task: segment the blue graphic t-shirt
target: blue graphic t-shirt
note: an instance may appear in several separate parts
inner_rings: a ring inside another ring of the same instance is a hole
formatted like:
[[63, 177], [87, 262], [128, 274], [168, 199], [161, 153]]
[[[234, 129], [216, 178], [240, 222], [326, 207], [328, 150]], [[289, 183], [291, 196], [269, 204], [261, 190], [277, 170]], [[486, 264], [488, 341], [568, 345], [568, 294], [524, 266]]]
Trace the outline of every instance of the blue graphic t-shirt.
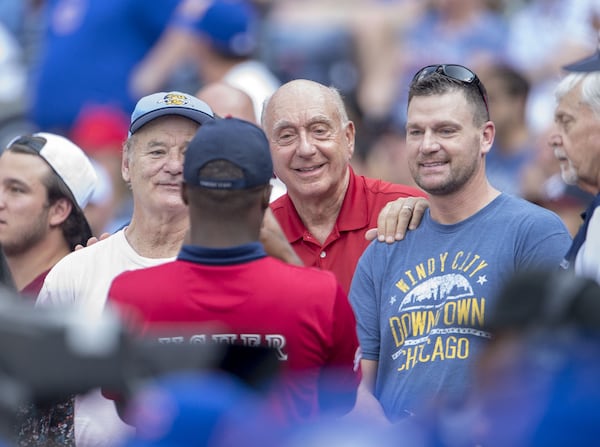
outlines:
[[353, 280], [349, 297], [356, 315], [359, 340], [363, 358], [378, 361], [375, 395], [392, 421], [419, 410], [435, 398], [461, 399], [471, 381], [469, 376], [472, 365], [484, 343], [491, 337], [483, 328], [502, 285], [516, 271], [533, 268], [557, 268], [571, 241], [568, 231], [557, 215], [521, 199], [502, 194], [475, 215], [457, 224], [443, 225], [434, 222], [427, 211], [418, 229], [408, 232], [404, 240], [390, 245], [378, 242], [371, 243], [359, 261]]

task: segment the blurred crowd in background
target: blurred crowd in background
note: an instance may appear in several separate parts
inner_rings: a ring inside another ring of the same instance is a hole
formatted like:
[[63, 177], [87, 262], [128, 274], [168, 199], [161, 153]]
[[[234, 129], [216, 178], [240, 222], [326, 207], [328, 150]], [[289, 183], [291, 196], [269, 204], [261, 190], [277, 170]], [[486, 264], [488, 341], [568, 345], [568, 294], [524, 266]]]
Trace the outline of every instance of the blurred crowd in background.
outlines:
[[[599, 46], [600, 0], [247, 0], [246, 4], [225, 0], [207, 17], [208, 0], [0, 0], [0, 151], [16, 136], [39, 131], [63, 134], [87, 152], [94, 164], [100, 181], [85, 211], [94, 235], [114, 232], [130, 221], [132, 206], [131, 192], [121, 176], [122, 145], [127, 137], [131, 113], [138, 99], [154, 92], [175, 90], [198, 96], [212, 106], [207, 87], [223, 81], [248, 95], [253, 105], [247, 119], [261, 123], [262, 102], [282, 84], [301, 77], [338, 88], [357, 130], [356, 150], [350, 163], [358, 174], [416, 187], [408, 168], [404, 149], [408, 85], [417, 69], [430, 64], [461, 64], [473, 68], [487, 88], [490, 115], [497, 129], [494, 144], [485, 161], [491, 185], [557, 212], [573, 236], [581, 224], [581, 213], [594, 196], [561, 180], [561, 169], [553, 151], [554, 89], [564, 72], [561, 67], [591, 54]], [[482, 428], [489, 432], [490, 445], [565, 445], [597, 439], [596, 407], [598, 400], [598, 340], [583, 337], [573, 328], [598, 329], [598, 284], [586, 281], [571, 281], [551, 273], [519, 278], [503, 292], [494, 328], [496, 337], [477, 368], [477, 397], [460, 408], [431, 408], [425, 419], [383, 431], [368, 431], [353, 420], [329, 421], [292, 433], [272, 433], [272, 424], [258, 412], [248, 419], [247, 400], [256, 409], [245, 388], [236, 383], [222, 383], [223, 376], [190, 382], [166, 379], [162, 395], [151, 388], [134, 408], [134, 417], [149, 421], [139, 435], [152, 437], [163, 419], [174, 423], [172, 445], [187, 445], [191, 432], [198, 433], [197, 420], [187, 414], [206, 414], [207, 425], [225, 418], [224, 427], [237, 427], [224, 438], [217, 429], [213, 445], [235, 445], [255, 434], [263, 446], [332, 445], [330, 439], [354, 441], [356, 445], [395, 445], [401, 437], [407, 445], [440, 446], [472, 445]], [[547, 309], [543, 297], [554, 291], [568, 297], [562, 313]], [[165, 444], [132, 442], [131, 446], [156, 446]], [[536, 380], [541, 365], [544, 380]], [[564, 435], [563, 427], [578, 427]], [[212, 436], [212, 426], [203, 430]]]
[[[255, 96], [255, 110], [260, 114], [259, 94], [268, 95], [279, 83], [302, 77], [338, 87], [357, 126], [357, 149], [352, 162], [358, 173], [394, 182], [413, 184], [403, 157], [407, 85], [417, 68], [434, 63], [456, 63], [473, 67], [488, 88], [491, 116], [497, 127], [497, 138], [486, 164], [493, 186], [547, 207], [559, 213], [574, 234], [580, 222], [579, 215], [591, 197], [576, 188], [566, 187], [560, 180], [558, 164], [548, 144], [555, 102], [553, 91], [564, 64], [590, 54], [597, 46], [600, 23], [600, 0], [524, 0], [254, 0], [251, 13], [215, 16], [208, 23], [200, 19], [207, 0], [3, 0], [0, 5], [0, 144], [2, 148], [15, 135], [39, 129], [66, 135], [88, 152], [97, 163], [102, 181], [87, 211], [94, 233], [114, 230], [126, 222], [131, 204], [127, 189], [120, 177], [120, 154], [130, 114], [137, 99], [154, 91], [179, 90], [190, 94], [224, 75], [217, 61], [201, 43], [209, 40], [220, 56], [236, 63], [244, 61], [254, 80], [245, 77], [243, 83]], [[241, 38], [235, 31], [240, 27], [247, 32]]]

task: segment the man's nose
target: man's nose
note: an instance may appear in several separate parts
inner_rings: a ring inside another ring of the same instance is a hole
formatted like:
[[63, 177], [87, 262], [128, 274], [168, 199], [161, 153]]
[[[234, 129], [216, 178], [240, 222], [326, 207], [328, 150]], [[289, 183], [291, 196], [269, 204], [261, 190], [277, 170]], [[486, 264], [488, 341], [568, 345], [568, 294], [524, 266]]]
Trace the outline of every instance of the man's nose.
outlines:
[[299, 136], [299, 141], [298, 145], [297, 150], [298, 155], [305, 157], [311, 156], [316, 152], [316, 148], [312, 140], [307, 133], [308, 132], [302, 131]]
[[548, 138], [548, 145], [552, 148], [558, 147], [562, 146], [563, 142], [562, 141], [562, 137], [557, 133], [552, 133]]
[[177, 174], [182, 172], [183, 167], [184, 155], [181, 151], [172, 151], [168, 153], [166, 162], [165, 167], [169, 172]]
[[421, 150], [426, 153], [438, 151], [441, 147], [437, 139], [432, 131], [426, 130], [423, 135], [421, 146]]

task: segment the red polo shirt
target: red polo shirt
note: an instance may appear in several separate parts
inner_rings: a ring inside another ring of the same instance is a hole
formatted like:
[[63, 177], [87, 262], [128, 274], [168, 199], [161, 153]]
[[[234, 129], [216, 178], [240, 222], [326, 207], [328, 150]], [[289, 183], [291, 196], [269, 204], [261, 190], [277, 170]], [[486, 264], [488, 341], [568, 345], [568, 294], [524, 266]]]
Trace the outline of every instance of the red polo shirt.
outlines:
[[416, 188], [358, 176], [350, 167], [349, 185], [342, 206], [334, 227], [324, 244], [320, 244], [305, 227], [288, 195], [284, 195], [272, 203], [271, 207], [288, 240], [305, 265], [333, 271], [345, 292], [349, 292], [352, 277], [359, 258], [370, 242], [365, 239], [365, 232], [370, 228], [376, 228], [378, 215], [383, 207], [389, 202], [401, 197], [419, 196], [426, 197], [426, 193]]
[[162, 343], [201, 343], [209, 340], [250, 345], [263, 345], [275, 348], [281, 361], [281, 387], [274, 387], [271, 397], [276, 415], [282, 416], [285, 422], [308, 421], [321, 414], [323, 402], [350, 409], [358, 382], [358, 376], [353, 370], [353, 362], [358, 342], [355, 329], [356, 324], [349, 301], [332, 273], [288, 264], [265, 255], [262, 245], [257, 243], [225, 249], [213, 249], [185, 245], [176, 261], [153, 267], [125, 272], [115, 278], [109, 292], [109, 303], [118, 307], [126, 319], [135, 316], [141, 331], [147, 335], [157, 335]]

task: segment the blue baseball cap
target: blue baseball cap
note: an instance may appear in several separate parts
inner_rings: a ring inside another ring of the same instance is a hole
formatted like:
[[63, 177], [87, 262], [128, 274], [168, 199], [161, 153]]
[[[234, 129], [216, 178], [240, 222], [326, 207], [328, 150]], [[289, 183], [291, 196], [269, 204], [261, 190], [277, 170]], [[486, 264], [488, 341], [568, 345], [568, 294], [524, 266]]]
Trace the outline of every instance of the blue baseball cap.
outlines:
[[[273, 175], [273, 166], [268, 141], [262, 129], [250, 122], [234, 118], [225, 118], [211, 121], [204, 124], [189, 143], [185, 156], [183, 171], [183, 177], [186, 184], [211, 189], [247, 189], [268, 184]], [[232, 163], [243, 171], [244, 175], [241, 179], [204, 178], [199, 175], [199, 171], [208, 163], [217, 160], [225, 160]]]
[[139, 100], [131, 116], [131, 123], [129, 129], [129, 137], [143, 126], [152, 120], [165, 115], [177, 115], [186, 117], [202, 125], [210, 121], [214, 120], [214, 114], [209, 105], [194, 96], [184, 93], [176, 91], [155, 93], [144, 97]]
[[588, 57], [564, 66], [563, 67], [564, 70], [572, 72], [587, 72], [600, 71], [600, 49], [592, 55]]
[[257, 44], [256, 32], [257, 14], [250, 2], [242, 0], [213, 0], [200, 18], [194, 25], [195, 30], [209, 39], [214, 48], [219, 52], [226, 55], [241, 57], [250, 55], [255, 51]]

